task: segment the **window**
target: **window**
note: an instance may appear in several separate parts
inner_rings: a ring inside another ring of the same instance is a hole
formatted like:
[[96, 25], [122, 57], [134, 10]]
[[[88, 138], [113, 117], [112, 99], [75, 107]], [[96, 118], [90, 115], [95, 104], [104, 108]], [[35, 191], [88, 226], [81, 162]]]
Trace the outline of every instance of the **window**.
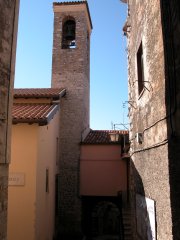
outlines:
[[46, 169], [46, 181], [45, 183], [46, 193], [50, 192], [49, 191], [49, 169]]
[[140, 96], [141, 93], [144, 88], [144, 67], [143, 58], [143, 54], [142, 41], [141, 43], [137, 53], [137, 63], [138, 79], [138, 92]]
[[62, 48], [67, 49], [71, 48], [75, 48], [76, 46], [75, 36], [76, 24], [74, 20], [68, 20], [63, 24], [62, 43]]
[[60, 164], [59, 163], [59, 139], [57, 136], [56, 141], [56, 165]]
[[59, 195], [60, 181], [60, 175], [58, 174], [56, 174], [55, 179], [55, 215], [57, 218], [59, 211], [59, 207], [60, 209], [59, 202], [60, 202]]

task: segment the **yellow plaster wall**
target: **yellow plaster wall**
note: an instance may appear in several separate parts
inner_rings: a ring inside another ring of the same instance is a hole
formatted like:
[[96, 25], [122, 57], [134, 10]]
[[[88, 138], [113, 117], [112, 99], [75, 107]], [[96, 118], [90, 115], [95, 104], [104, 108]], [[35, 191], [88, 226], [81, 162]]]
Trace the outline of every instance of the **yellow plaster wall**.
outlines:
[[8, 193], [9, 197], [8, 204], [8, 240], [25, 240], [35, 240], [35, 221], [36, 187], [36, 170], [37, 148], [37, 134], [38, 126], [34, 124], [35, 125], [22, 124], [18, 124], [12, 126], [12, 140], [11, 161], [9, 169], [9, 173], [24, 173], [25, 177], [25, 182], [24, 186], [9, 186], [9, 190]]
[[[59, 111], [50, 122], [47, 126], [40, 126], [37, 124], [21, 124], [13, 125], [12, 130], [12, 151], [10, 169], [10, 173], [25, 173], [25, 184], [22, 186], [9, 186], [9, 198], [8, 202], [9, 206], [8, 211], [8, 240], [52, 240], [54, 232], [55, 206], [55, 177], [58, 165], [56, 164], [57, 158], [57, 139], [59, 135], [58, 125], [59, 121]], [[49, 169], [49, 191], [46, 193], [46, 169]]]
[[[56, 165], [57, 157], [57, 139], [59, 135], [59, 129], [58, 131], [59, 123], [59, 114], [57, 113], [51, 121], [49, 125], [41, 127], [39, 127], [38, 138], [38, 151], [37, 174], [37, 183], [36, 181], [37, 190], [36, 194], [37, 198], [36, 219], [37, 228], [36, 229], [36, 239], [39, 240], [44, 239], [48, 240], [52, 240], [52, 237], [54, 233], [55, 206], [55, 176], [57, 172], [57, 163]], [[46, 192], [46, 169], [50, 170], [49, 171], [49, 190], [50, 191]]]

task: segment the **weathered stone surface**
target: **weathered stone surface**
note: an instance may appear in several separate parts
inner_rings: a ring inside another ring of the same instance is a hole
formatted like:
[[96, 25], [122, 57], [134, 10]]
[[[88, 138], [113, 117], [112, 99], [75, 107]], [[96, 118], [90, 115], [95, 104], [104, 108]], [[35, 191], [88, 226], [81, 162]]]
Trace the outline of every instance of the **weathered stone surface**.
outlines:
[[12, 96], [11, 96], [14, 77], [15, 56], [16, 48], [17, 25], [18, 17], [19, 1], [11, 0], [0, 0], [0, 239], [4, 240], [6, 239], [7, 223], [7, 197], [8, 175], [8, 165], [10, 153], [10, 136], [11, 114]]
[[179, 106], [180, 100], [180, 84], [179, 80], [180, 76], [180, 2], [176, 0], [169, 1], [165, 0], [161, 0], [162, 19], [163, 27], [163, 37], [164, 41], [165, 61], [166, 83], [166, 110], [169, 117], [167, 123], [167, 127], [169, 142], [168, 146], [169, 168], [170, 199], [171, 203], [172, 223], [172, 227], [173, 239], [180, 239], [180, 217], [180, 189], [179, 187], [180, 165], [179, 161], [180, 157], [180, 121], [179, 123], [180, 115], [180, 110]]
[[[169, 1], [165, 0], [158, 1], [152, 0], [135, 0], [129, 0], [129, 7], [128, 25], [130, 26], [128, 34], [128, 45], [129, 99], [133, 106], [129, 108], [130, 126], [131, 152], [132, 157], [131, 168], [131, 198], [134, 217], [133, 222], [136, 226], [135, 195], [138, 193], [155, 201], [156, 207], [157, 239], [162, 240], [180, 239], [180, 230], [178, 226], [180, 225], [180, 191], [179, 184], [180, 166], [179, 162], [180, 154], [179, 146], [180, 142], [180, 127], [179, 120], [180, 114], [179, 107], [180, 99], [179, 88], [180, 84], [178, 80], [180, 77], [180, 17], [180, 2], [176, 0]], [[145, 88], [140, 96], [138, 90], [137, 57], [137, 52], [141, 41], [143, 48], [144, 76], [145, 84]], [[143, 143], [139, 144], [136, 137], [138, 132], [143, 133]], [[139, 239], [134, 228], [135, 239]]]
[[[60, 178], [59, 207], [60, 205], [59, 213], [60, 217], [59, 222], [59, 229], [62, 237], [64, 234], [71, 235], [75, 235], [81, 232], [81, 201], [79, 197], [79, 171], [80, 149], [80, 144], [83, 131], [89, 127], [89, 93], [90, 89], [89, 82], [89, 35], [90, 35], [88, 22], [89, 20], [86, 14], [86, 11], [82, 9], [77, 10], [73, 9], [79, 6], [72, 5], [72, 11], [66, 10], [66, 8], [60, 12], [55, 11], [54, 20], [54, 34], [53, 53], [52, 76], [52, 87], [62, 87], [66, 89], [67, 93], [65, 97], [61, 99], [60, 108], [60, 157], [59, 168], [60, 166]], [[62, 28], [64, 20], [68, 18], [66, 17], [75, 19], [76, 25], [76, 47], [71, 49], [62, 49]]]
[[[135, 194], [137, 193], [149, 198], [155, 200], [156, 206], [157, 238], [162, 240], [167, 239], [174, 239], [172, 231], [171, 186], [169, 183], [170, 178], [169, 165], [169, 145], [167, 140], [169, 131], [167, 123], [169, 118], [168, 115], [166, 101], [166, 70], [164, 44], [161, 16], [162, 12], [160, 1], [150, 0], [136, 0], [129, 0], [129, 10], [128, 23], [130, 26], [130, 31], [128, 34], [128, 61], [129, 65], [128, 69], [129, 73], [129, 100], [134, 106], [129, 108], [130, 126], [131, 151], [132, 157], [132, 168], [131, 173], [133, 178], [132, 185], [132, 200], [135, 201]], [[137, 54], [141, 41], [143, 48], [144, 77], [144, 81], [145, 88], [139, 96], [138, 89], [137, 58]], [[143, 133], [143, 141], [140, 145], [137, 140], [137, 133]], [[137, 235], [135, 239], [139, 239]], [[135, 207], [134, 214], [135, 216]]]
[[7, 225], [7, 199], [8, 181], [8, 165], [0, 164], [0, 220], [1, 218], [0, 225], [0, 239], [6, 239]]

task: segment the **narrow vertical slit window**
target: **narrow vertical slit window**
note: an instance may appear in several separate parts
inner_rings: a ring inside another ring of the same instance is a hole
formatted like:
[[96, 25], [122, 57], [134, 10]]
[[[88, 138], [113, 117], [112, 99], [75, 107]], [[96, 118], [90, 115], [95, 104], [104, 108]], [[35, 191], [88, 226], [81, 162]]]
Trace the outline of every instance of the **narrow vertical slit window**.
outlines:
[[138, 91], [139, 95], [140, 95], [144, 88], [144, 65], [143, 58], [143, 54], [142, 41], [141, 43], [137, 53], [137, 63], [138, 79]]
[[60, 208], [59, 203], [59, 192], [60, 182], [60, 178], [59, 174], [56, 174], [55, 179], [55, 216], [57, 217], [58, 216], [59, 208]]
[[46, 193], [50, 192], [49, 191], [49, 169], [46, 169], [46, 181], [45, 183]]
[[59, 161], [59, 139], [57, 136], [56, 141], [56, 165], [58, 165]]

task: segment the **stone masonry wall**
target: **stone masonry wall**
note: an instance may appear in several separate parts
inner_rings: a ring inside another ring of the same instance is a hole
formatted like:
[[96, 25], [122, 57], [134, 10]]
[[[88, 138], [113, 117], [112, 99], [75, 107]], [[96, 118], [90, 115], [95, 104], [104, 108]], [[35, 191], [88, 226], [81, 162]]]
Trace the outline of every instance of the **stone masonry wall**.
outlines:
[[[135, 202], [135, 197], [137, 193], [141, 195], [154, 200], [156, 208], [156, 222], [157, 240], [163, 240], [165, 239], [172, 240], [172, 221], [170, 199], [169, 172], [167, 129], [167, 119], [165, 103], [165, 77], [164, 54], [164, 47], [162, 34], [161, 15], [160, 2], [155, 0], [129, 0], [128, 33], [127, 32], [128, 42], [128, 69], [129, 75], [128, 79], [129, 87], [129, 96], [130, 106], [129, 110], [130, 126], [130, 133], [132, 165], [131, 173], [133, 177], [131, 189], [132, 193], [131, 196], [133, 201], [132, 205], [134, 214], [136, 217]], [[144, 82], [145, 87], [139, 96], [138, 90], [137, 55], [141, 41], [143, 50]], [[142, 144], [138, 143], [136, 133], [143, 133], [143, 139]], [[141, 239], [137, 233], [135, 228], [135, 239]], [[134, 226], [136, 226], [136, 219], [134, 219]], [[149, 239], [144, 237], [143, 240]]]
[[[59, 191], [60, 201], [59, 203], [60, 207], [59, 211], [60, 217], [60, 231], [61, 235], [65, 234], [74, 235], [81, 232], [81, 201], [79, 195], [79, 172], [80, 146], [81, 138], [83, 131], [89, 127], [89, 68], [89, 30], [88, 32], [87, 17], [84, 11], [74, 11], [57, 13], [55, 13], [54, 20], [54, 35], [53, 54], [52, 77], [52, 87], [62, 87], [66, 89], [67, 93], [64, 99], [63, 97], [60, 104], [60, 165], [59, 163], [60, 171], [60, 193]], [[68, 15], [74, 18], [76, 22], [76, 48], [72, 49], [61, 49], [62, 35], [62, 27], [63, 21]]]
[[169, 179], [170, 187], [170, 198], [171, 202], [172, 222], [173, 239], [180, 239], [180, 217], [180, 190], [179, 186], [180, 180], [179, 176], [180, 176], [180, 147], [180, 108], [179, 109], [180, 102], [180, 84], [179, 80], [180, 76], [180, 2], [177, 0], [170, 0], [172, 1], [165, 0], [161, 0], [162, 20], [165, 57], [166, 75], [166, 104], [167, 114], [170, 116], [167, 123], [169, 143], [168, 147], [169, 151], [169, 169], [170, 181]]
[[12, 97], [11, 95], [14, 77], [15, 56], [16, 48], [17, 25], [18, 17], [19, 1], [11, 0], [6, 1], [4, 0], [0, 0], [0, 239], [5, 240], [7, 232], [7, 199], [8, 177], [8, 167], [10, 152], [10, 139], [11, 113]]

